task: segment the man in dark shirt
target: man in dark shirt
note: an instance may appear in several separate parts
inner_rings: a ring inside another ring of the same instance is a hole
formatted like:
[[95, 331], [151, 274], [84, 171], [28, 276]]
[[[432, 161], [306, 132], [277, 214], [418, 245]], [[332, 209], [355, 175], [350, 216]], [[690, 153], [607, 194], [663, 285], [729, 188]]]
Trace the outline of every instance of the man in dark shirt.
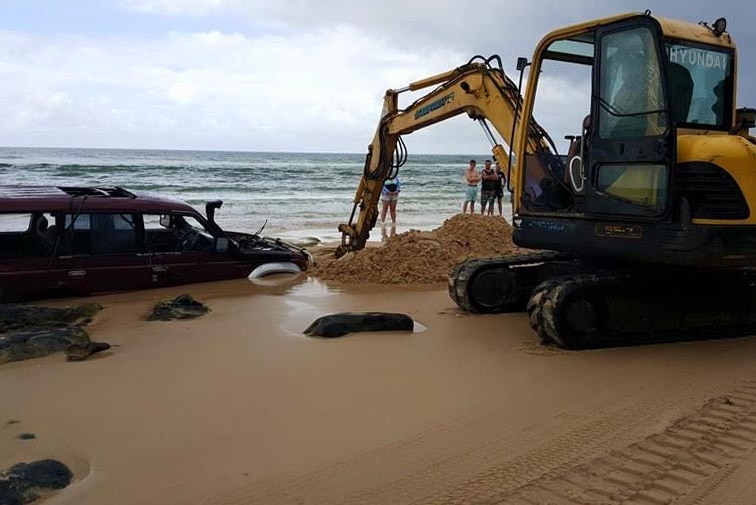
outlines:
[[493, 215], [493, 208], [496, 192], [496, 186], [498, 185], [499, 177], [491, 166], [491, 160], [486, 160], [484, 168], [481, 174], [482, 183], [481, 186], [481, 215], [485, 215], [488, 208], [488, 215]]

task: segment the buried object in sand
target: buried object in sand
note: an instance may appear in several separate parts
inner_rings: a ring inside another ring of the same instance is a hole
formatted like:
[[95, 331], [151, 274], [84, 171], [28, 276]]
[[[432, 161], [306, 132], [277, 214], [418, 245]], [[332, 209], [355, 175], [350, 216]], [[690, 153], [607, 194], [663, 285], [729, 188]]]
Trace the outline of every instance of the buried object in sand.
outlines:
[[349, 333], [372, 331], [413, 331], [414, 325], [413, 319], [405, 314], [376, 312], [361, 312], [359, 313], [340, 313], [323, 316], [317, 319], [304, 331], [305, 335], [331, 338], [345, 335]]
[[4, 471], [0, 470], [0, 504], [22, 505], [33, 502], [51, 491], [62, 489], [69, 485], [73, 477], [73, 472], [64, 464], [54, 459], [47, 459], [26, 463], [19, 463]]
[[258, 279], [269, 275], [281, 273], [288, 273], [297, 274], [303, 271], [299, 266], [291, 262], [269, 262], [261, 265], [257, 267], [249, 274], [248, 279], [253, 280]]
[[190, 294], [182, 294], [171, 300], [158, 302], [154, 307], [152, 312], [146, 320], [151, 321], [158, 320], [165, 321], [177, 319], [190, 319], [202, 316], [210, 311], [209, 307], [196, 300]]
[[[0, 302], [73, 295], [78, 296], [131, 290], [156, 288], [247, 277], [255, 268], [267, 263], [292, 263], [302, 271], [311, 267], [312, 259], [304, 249], [275, 238], [221, 229], [214, 216], [223, 203], [218, 200], [206, 203], [205, 216], [183, 201], [151, 193], [132, 192], [120, 187], [20, 186], [0, 185], [0, 212], [9, 216], [14, 225], [0, 233], [0, 249], [14, 254], [0, 254]], [[144, 261], [145, 252], [149, 254], [149, 261]], [[61, 263], [58, 257], [67, 258]]]
[[110, 344], [103, 342], [96, 342], [92, 341], [84, 344], [72, 344], [67, 347], [65, 351], [67, 361], [83, 361], [90, 357], [93, 354], [107, 350], [111, 348]]

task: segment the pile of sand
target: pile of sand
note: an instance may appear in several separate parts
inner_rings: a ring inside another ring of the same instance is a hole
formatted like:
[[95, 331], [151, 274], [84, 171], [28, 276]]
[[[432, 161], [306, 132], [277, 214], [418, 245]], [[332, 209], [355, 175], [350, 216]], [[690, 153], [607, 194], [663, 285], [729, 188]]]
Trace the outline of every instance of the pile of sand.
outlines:
[[316, 277], [348, 284], [365, 283], [393, 284], [400, 283], [432, 283], [445, 282], [450, 269], [465, 258], [508, 255], [517, 250], [511, 239], [512, 228], [503, 218], [468, 214], [458, 214], [444, 222], [442, 226], [430, 232], [412, 230], [392, 237], [383, 246], [367, 248], [338, 259], [320, 256], [310, 273]]

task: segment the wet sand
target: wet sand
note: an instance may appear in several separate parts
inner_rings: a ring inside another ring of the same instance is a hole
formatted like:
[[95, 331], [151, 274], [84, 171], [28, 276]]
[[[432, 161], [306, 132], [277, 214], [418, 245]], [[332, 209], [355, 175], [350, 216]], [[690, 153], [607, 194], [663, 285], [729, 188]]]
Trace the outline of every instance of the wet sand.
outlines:
[[[0, 468], [44, 457], [60, 458], [76, 472], [75, 484], [45, 500], [50, 504], [301, 504], [612, 503], [743, 504], [756, 497], [756, 364], [756, 338], [669, 344], [571, 353], [539, 346], [523, 315], [467, 315], [457, 310], [444, 287], [366, 286], [334, 291], [310, 280], [284, 287], [258, 287], [245, 280], [90, 298], [106, 306], [88, 329], [93, 339], [111, 343], [116, 347], [83, 363], [66, 363], [62, 354], [0, 366]], [[300, 333], [314, 318], [327, 313], [356, 310], [407, 312], [428, 330], [412, 333], [362, 333], [331, 340], [309, 339]], [[194, 321], [148, 322], [142, 320], [154, 302], [187, 292], [211, 306], [212, 313]], [[19, 433], [35, 433], [35, 440], [17, 440]]]

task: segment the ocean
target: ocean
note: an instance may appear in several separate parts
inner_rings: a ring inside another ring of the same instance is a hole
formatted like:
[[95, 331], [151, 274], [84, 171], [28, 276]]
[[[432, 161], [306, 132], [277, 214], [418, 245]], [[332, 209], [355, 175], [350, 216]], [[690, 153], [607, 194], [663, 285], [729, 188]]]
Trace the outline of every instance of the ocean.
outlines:
[[[254, 232], [265, 226], [263, 234], [303, 243], [339, 240], [338, 224], [347, 221], [352, 209], [354, 195], [363, 169], [365, 154], [284, 153], [158, 150], [51, 148], [20, 148], [0, 147], [0, 181], [4, 184], [72, 186], [120, 186], [130, 190], [155, 192], [180, 198], [204, 213], [205, 201], [220, 199], [225, 203], [216, 215], [217, 221], [227, 230]], [[460, 211], [465, 187], [463, 172], [469, 159], [486, 160], [491, 155], [415, 155], [411, 154], [400, 172], [402, 191], [397, 207], [397, 233], [410, 229], [432, 229]], [[505, 202], [504, 214], [508, 220], [512, 210]], [[374, 230], [370, 240], [380, 239], [380, 231]]]

